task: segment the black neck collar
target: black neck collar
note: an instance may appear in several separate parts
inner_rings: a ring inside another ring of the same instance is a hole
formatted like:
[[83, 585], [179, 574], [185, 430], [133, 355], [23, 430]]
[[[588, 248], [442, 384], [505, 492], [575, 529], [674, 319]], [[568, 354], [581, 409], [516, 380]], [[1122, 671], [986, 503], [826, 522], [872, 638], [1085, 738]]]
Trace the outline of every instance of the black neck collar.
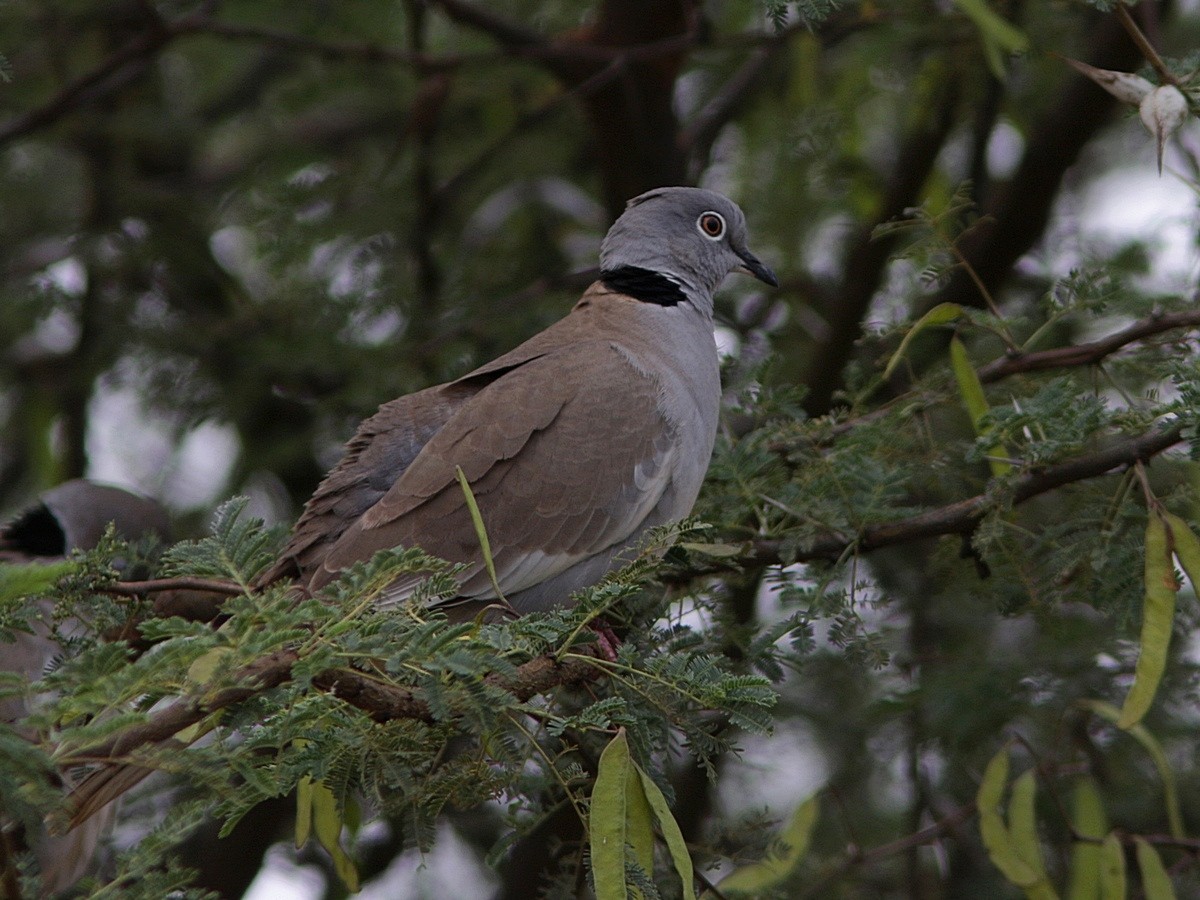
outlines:
[[624, 265], [614, 269], [601, 271], [600, 280], [609, 290], [629, 296], [639, 301], [669, 307], [687, 301], [687, 297], [679, 283], [664, 274], [636, 266]]

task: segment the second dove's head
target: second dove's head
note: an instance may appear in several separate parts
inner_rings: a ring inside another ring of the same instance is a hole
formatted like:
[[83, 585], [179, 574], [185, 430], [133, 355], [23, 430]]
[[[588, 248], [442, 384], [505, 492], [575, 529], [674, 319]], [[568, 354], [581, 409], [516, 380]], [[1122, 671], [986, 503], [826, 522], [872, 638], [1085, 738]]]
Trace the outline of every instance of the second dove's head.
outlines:
[[665, 275], [680, 283], [691, 300], [711, 313], [711, 295], [729, 273], [735, 270], [743, 271], [772, 286], [778, 285], [776, 277], [748, 248], [745, 218], [740, 208], [726, 197], [708, 190], [686, 187], [667, 187], [649, 191], [630, 200], [625, 211], [612, 226], [602, 243], [600, 257], [602, 273], [631, 265]]

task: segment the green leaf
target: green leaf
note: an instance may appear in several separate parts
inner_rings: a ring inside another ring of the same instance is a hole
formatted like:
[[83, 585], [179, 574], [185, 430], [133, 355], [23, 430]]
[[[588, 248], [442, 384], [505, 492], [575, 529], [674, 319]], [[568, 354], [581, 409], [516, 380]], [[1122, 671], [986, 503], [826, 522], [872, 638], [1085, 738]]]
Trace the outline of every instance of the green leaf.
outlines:
[[1124, 852], [1119, 839], [1115, 833], [1110, 833], [1101, 844], [1102, 859], [1101, 878], [1101, 900], [1125, 900], [1126, 894], [1126, 878]]
[[1141, 837], [1134, 837], [1137, 862], [1141, 876], [1143, 892], [1147, 900], [1175, 900], [1176, 896], [1171, 881], [1155, 848]]
[[653, 873], [653, 830], [650, 808], [643, 790], [638, 768], [632, 758], [625, 730], [621, 728], [602, 753], [593, 790], [589, 818], [589, 835], [592, 866], [597, 900], [626, 900], [629, 895], [626, 874], [626, 845], [632, 849], [633, 857], [645, 872]]
[[1179, 586], [1175, 578], [1174, 567], [1165, 519], [1152, 509], [1148, 518], [1145, 542], [1144, 581], [1145, 590], [1139, 652], [1133, 683], [1122, 707], [1117, 726], [1127, 730], [1139, 722], [1151, 706], [1165, 670], [1174, 616], [1176, 596]]
[[[976, 435], [982, 434], [981, 422], [990, 409], [981, 382], [968, 356], [964, 344], [956, 335], [950, 342], [950, 354], [951, 366], [965, 407], [971, 419]], [[1008, 455], [1003, 447], [996, 446], [989, 449], [989, 465], [993, 474], [999, 477], [1009, 473], [1013, 467], [1005, 459], [991, 457], [1003, 457]]]
[[[1069, 900], [1100, 900], [1100, 874], [1102, 858], [1100, 844], [1088, 841], [1076, 841], [1072, 848], [1069, 883], [1067, 895]], [[1094, 779], [1085, 776], [1076, 782], [1073, 796], [1071, 820], [1074, 831], [1081, 836], [1101, 840], [1107, 831], [1107, 819]]]
[[43, 594], [54, 586], [59, 579], [77, 569], [79, 564], [71, 561], [62, 561], [54, 563], [17, 565], [0, 564], [0, 603], [14, 601], [24, 597]]
[[642, 871], [652, 876], [654, 869], [654, 833], [651, 809], [640, 782], [638, 766], [634, 765], [628, 773], [626, 815], [628, 824], [627, 835], [629, 844], [633, 852], [633, 857]]
[[461, 467], [456, 465], [455, 470], [468, 508], [490, 580], [498, 599], [504, 602], [504, 596], [499, 585], [490, 544], [483, 519], [472, 490]]
[[648, 774], [637, 768], [646, 798], [654, 814], [670, 855], [673, 864], [682, 883], [684, 900], [695, 900], [693, 864], [681, 831], [671, 811], [664, 795]]
[[900, 345], [889, 361], [882, 376], [885, 380], [890, 377], [896, 367], [903, 358], [912, 340], [924, 329], [933, 326], [947, 324], [960, 318], [962, 314], [962, 309], [958, 304], [948, 303], [941, 303], [931, 309], [916, 322], [902, 340]]
[[732, 898], [741, 897], [754, 897], [780, 885], [794, 872], [807, 854], [811, 841], [812, 832], [819, 814], [819, 801], [814, 795], [798, 807], [788, 824], [773, 842], [763, 860], [740, 867], [722, 880], [718, 886], [721, 896]]
[[297, 784], [297, 811], [295, 827], [295, 845], [297, 849], [302, 848], [307, 842], [311, 834], [313, 806], [314, 782], [310, 776], [303, 776]]
[[1036, 776], [1030, 769], [1017, 778], [1013, 785], [1012, 796], [1009, 807], [1009, 829], [1014, 848], [1019, 856], [1038, 877], [1038, 882], [1023, 886], [1028, 897], [1048, 900], [1056, 896], [1048, 878], [1037, 832], [1035, 807], [1036, 795]]
[[1042, 878], [1022, 856], [1019, 845], [1010, 833], [1001, 815], [1000, 806], [1007, 782], [1009, 767], [1008, 751], [1006, 746], [993, 756], [985, 770], [976, 798], [980, 819], [981, 836], [990, 859], [1008, 880], [1023, 888], [1037, 885]]
[[1005, 76], [1003, 56], [1007, 54], [1025, 52], [1029, 47], [1029, 40], [1022, 31], [990, 8], [984, 0], [954, 0], [957, 6], [972, 20], [979, 32], [990, 70], [998, 80], [1003, 80]]
[[[1166, 755], [1157, 740], [1144, 725], [1140, 724], [1127, 729], [1128, 734], [1140, 743], [1147, 752], [1155, 766], [1163, 783], [1165, 800], [1170, 831], [1173, 837], [1183, 839], [1185, 834], [1175, 778]], [[1115, 706], [1101, 701], [1081, 701], [1080, 705], [1114, 724], [1118, 724], [1121, 713]]]
[[348, 890], [356, 893], [359, 889], [359, 877], [355, 865], [341, 846], [340, 840], [343, 824], [343, 819], [333, 792], [322, 782], [312, 782], [311, 806], [312, 812], [312, 829], [320, 843], [331, 855], [336, 873]]

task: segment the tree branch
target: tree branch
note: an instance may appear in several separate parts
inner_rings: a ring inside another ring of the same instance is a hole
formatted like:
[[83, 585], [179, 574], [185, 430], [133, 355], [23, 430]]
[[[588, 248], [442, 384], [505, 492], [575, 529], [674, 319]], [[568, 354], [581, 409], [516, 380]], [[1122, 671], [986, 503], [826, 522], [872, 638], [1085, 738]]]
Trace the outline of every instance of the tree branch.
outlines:
[[462, 0], [433, 0], [453, 20], [487, 34], [502, 44], [512, 46], [533, 46], [545, 43], [545, 39], [538, 33], [510, 20], [503, 18], [488, 10]]
[[[796, 550], [790, 542], [775, 539], [752, 541], [748, 553], [690, 568], [673, 582], [685, 582], [696, 576], [737, 570], [749, 566], [771, 565], [818, 560], [836, 560], [852, 547], [867, 551], [943, 535], [970, 534], [981, 519], [1000, 501], [996, 495], [986, 492], [981, 494], [897, 521], [867, 526], [851, 539], [839, 534], [818, 535]], [[1015, 479], [1005, 495], [1016, 505], [1060, 487], [1106, 474], [1115, 469], [1146, 461], [1182, 441], [1183, 424], [1177, 422], [1152, 432], [1120, 442], [1093, 453], [1030, 472]]]
[[961, 806], [951, 812], [944, 818], [927, 827], [890, 842], [865, 850], [853, 846], [847, 859], [837, 868], [800, 895], [804, 898], [828, 896], [831, 887], [857, 867], [871, 865], [902, 852], [931, 843], [947, 832], [956, 829], [974, 817], [977, 805], [972, 802]]
[[243, 587], [231, 581], [190, 577], [178, 577], [176, 578], [163, 578], [140, 581], [117, 582], [102, 589], [103, 593], [121, 596], [141, 596], [147, 594], [178, 590], [193, 590], [204, 591], [231, 596], [235, 596], [243, 593]]
[[1200, 310], [1188, 310], [1177, 312], [1151, 315], [1103, 338], [1091, 342], [1041, 351], [1002, 357], [981, 367], [978, 374], [982, 382], [989, 383], [1019, 373], [1094, 364], [1131, 343], [1174, 329], [1200, 327]]
[[141, 33], [111, 54], [95, 68], [71, 81], [47, 102], [36, 108], [17, 115], [0, 124], [0, 147], [21, 136], [49, 125], [86, 103], [107, 95], [123, 86], [128, 81], [122, 74], [134, 77], [142, 72], [149, 58], [193, 26], [207, 19], [210, 4], [206, 3], [199, 12], [169, 24], [156, 19]]
[[[435, 721], [428, 706], [414, 691], [394, 686], [349, 669], [336, 669], [322, 673], [313, 680], [315, 685], [365, 712], [374, 720], [380, 723], [396, 719], [417, 719], [428, 722]], [[595, 677], [598, 670], [588, 663], [576, 659], [557, 661], [551, 656], [537, 657], [518, 667], [515, 678], [509, 679], [497, 674], [487, 675], [484, 680], [487, 684], [505, 690], [521, 702], [556, 687], [582, 682]]]
[[[288, 682], [300, 655], [294, 650], [283, 650], [243, 668], [232, 678], [236, 684], [202, 699], [182, 700], [150, 716], [149, 720], [123, 730], [106, 741], [65, 755], [58, 764], [64, 769], [86, 764], [105, 763], [105, 767], [89, 775], [71, 794], [72, 809], [71, 828], [80, 824], [153, 772], [150, 768], [122, 759], [138, 749], [153, 744], [163, 745], [184, 729], [198, 723], [220, 710], [244, 702], [256, 695]], [[383, 682], [351, 669], [330, 669], [315, 676], [313, 685], [366, 712], [376, 723], [402, 719], [435, 720], [426, 702], [413, 690]], [[595, 678], [598, 670], [581, 659], [558, 661], [548, 655], [532, 659], [518, 667], [514, 679], [495, 674], [485, 677], [487, 684], [503, 689], [522, 702], [554, 688]]]

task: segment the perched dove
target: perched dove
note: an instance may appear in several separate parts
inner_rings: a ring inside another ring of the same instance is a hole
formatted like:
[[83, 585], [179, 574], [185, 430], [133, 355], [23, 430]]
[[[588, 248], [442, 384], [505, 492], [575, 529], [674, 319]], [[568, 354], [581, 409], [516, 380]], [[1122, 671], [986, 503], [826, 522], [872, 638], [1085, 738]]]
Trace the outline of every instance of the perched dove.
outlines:
[[[748, 250], [745, 219], [739, 207], [716, 192], [672, 186], [650, 191], [632, 199], [601, 244], [599, 279], [588, 288], [568, 316], [501, 357], [456, 380], [391, 401], [361, 425], [342, 459], [311, 497], [280, 560], [265, 580], [290, 577], [314, 592], [344, 569], [386, 547], [417, 546], [436, 556], [465, 565], [457, 597], [444, 604], [455, 618], [470, 616], [498, 601], [456, 472], [461, 466], [480, 509], [502, 594], [515, 612], [524, 613], [568, 602], [572, 592], [599, 581], [648, 528], [682, 518], [691, 511], [709, 463], [717, 426], [720, 385], [713, 325], [713, 293], [730, 271], [742, 270], [773, 286], [777, 278]], [[402, 600], [414, 590], [416, 577], [397, 580], [386, 593], [390, 603]]]
[[[348, 567], [387, 547], [417, 547], [463, 566], [457, 595], [443, 605], [454, 619], [468, 618], [499, 604], [457, 474], [461, 467], [481, 511], [501, 592], [514, 613], [524, 613], [567, 603], [573, 591], [592, 584], [614, 567], [647, 529], [688, 515], [698, 494], [714, 445], [720, 394], [718, 360], [713, 331], [713, 293], [728, 273], [741, 269], [774, 286], [776, 276], [747, 249], [744, 215], [734, 203], [712, 191], [672, 186], [636, 196], [602, 242], [600, 278], [588, 288], [569, 315], [500, 358], [456, 380], [391, 401], [359, 427], [342, 460], [316, 489], [278, 562], [260, 580], [260, 585], [287, 578], [312, 593]], [[96, 773], [77, 790], [75, 822], [82, 822], [146, 773], [133, 767], [111, 766]], [[397, 603], [411, 594], [420, 578], [412, 575], [390, 585], [386, 601]]]
[[[75, 479], [44, 492], [37, 502], [0, 527], [0, 564], [47, 563], [65, 558], [73, 549], [88, 549], [97, 545], [112, 522], [118, 535], [132, 541], [152, 533], [165, 540], [169, 534], [168, 514], [159, 504], [118, 488]], [[90, 820], [85, 826], [63, 835], [25, 834], [24, 839], [38, 857], [43, 897], [71, 888], [93, 864], [97, 842], [112, 821], [114, 806], [107, 806], [107, 812]], [[34, 682], [42, 677], [50, 663], [64, 651], [51, 633], [52, 601], [41, 600], [37, 602], [40, 615], [32, 624], [32, 632], [17, 632], [10, 643], [0, 642], [0, 670]], [[11, 726], [28, 739], [36, 737], [21, 726], [38, 698], [14, 695], [0, 700], [0, 722]], [[67, 635], [85, 629], [80, 622], [68, 620], [58, 623], [59, 632]], [[7, 824], [0, 815], [0, 827]]]

